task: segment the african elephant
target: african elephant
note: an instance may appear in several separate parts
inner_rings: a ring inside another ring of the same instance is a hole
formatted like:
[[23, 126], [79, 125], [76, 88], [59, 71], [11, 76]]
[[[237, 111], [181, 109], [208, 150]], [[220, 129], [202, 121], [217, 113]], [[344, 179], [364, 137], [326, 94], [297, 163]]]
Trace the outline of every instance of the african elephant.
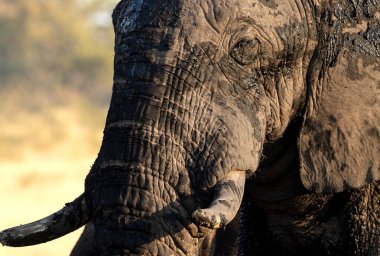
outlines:
[[[87, 244], [95, 255], [196, 255], [202, 254], [231, 255], [226, 251], [220, 251], [222, 244], [212, 235], [217, 228], [224, 227], [235, 218], [244, 197], [241, 213], [240, 255], [380, 255], [380, 172], [379, 168], [380, 76], [380, 0], [329, 1], [325, 0], [202, 0], [198, 1], [138, 0], [122, 0], [115, 9], [112, 17], [116, 35], [113, 94], [105, 126], [103, 142], [97, 158], [86, 179], [84, 194], [57, 213], [37, 222], [3, 231], [0, 240], [4, 245], [19, 246], [44, 242], [64, 235], [91, 221], [91, 226], [77, 248]], [[231, 232], [231, 243], [236, 239], [236, 232]]]

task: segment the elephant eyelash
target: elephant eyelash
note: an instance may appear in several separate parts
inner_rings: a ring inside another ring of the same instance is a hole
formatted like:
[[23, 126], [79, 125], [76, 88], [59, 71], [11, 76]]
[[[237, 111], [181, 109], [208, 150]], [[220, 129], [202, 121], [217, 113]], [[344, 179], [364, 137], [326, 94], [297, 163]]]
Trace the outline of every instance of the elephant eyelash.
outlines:
[[235, 61], [241, 65], [248, 65], [252, 63], [256, 59], [260, 49], [260, 44], [258, 40], [256, 39], [242, 39], [235, 44], [230, 51], [230, 55]]

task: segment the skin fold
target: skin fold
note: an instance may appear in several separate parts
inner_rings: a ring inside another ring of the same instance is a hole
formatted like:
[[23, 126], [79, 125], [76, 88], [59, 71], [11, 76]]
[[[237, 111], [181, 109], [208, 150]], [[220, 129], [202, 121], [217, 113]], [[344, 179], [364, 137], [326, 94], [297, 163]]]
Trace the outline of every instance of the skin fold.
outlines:
[[[90, 221], [71, 255], [237, 255], [380, 255], [380, 197], [379, 144], [380, 18], [379, 1], [328, 1], [306, 0], [281, 1], [239, 0], [222, 1], [206, 0], [180, 1], [122, 0], [112, 13], [115, 32], [115, 48], [113, 93], [104, 130], [104, 137], [98, 156], [85, 181], [85, 193], [73, 203], [83, 210], [67, 211], [68, 207], [42, 221], [0, 232], [0, 243], [13, 246], [41, 243], [63, 235]], [[67, 223], [64, 230], [60, 229], [61, 223]]]

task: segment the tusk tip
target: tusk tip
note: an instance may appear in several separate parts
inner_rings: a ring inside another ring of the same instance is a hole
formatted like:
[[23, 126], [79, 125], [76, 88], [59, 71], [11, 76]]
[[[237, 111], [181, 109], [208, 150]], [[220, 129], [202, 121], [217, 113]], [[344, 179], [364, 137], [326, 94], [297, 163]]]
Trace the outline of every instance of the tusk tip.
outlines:
[[4, 234], [1, 232], [0, 233], [0, 244], [4, 246], [6, 245], [5, 238]]
[[227, 224], [224, 216], [221, 216], [224, 214], [215, 214], [211, 212], [207, 209], [199, 209], [195, 211], [194, 211], [192, 215], [192, 218], [195, 223], [201, 226], [213, 229], [216, 229], [224, 227]]
[[10, 233], [9, 234], [8, 230], [5, 230], [0, 232], [0, 244], [3, 246], [10, 246], [10, 242], [12, 239]]

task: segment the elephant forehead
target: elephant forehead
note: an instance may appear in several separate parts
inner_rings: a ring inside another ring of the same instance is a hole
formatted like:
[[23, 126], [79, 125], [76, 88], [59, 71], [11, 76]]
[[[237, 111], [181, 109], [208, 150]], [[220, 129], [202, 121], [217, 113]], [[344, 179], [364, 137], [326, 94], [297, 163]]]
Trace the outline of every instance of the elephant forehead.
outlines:
[[178, 19], [180, 15], [180, 10], [182, 6], [182, 1], [156, 0], [124, 0], [118, 5], [114, 12], [114, 22], [117, 32], [121, 34], [127, 34], [135, 32], [145, 28], [177, 27]]
[[[239, 27], [242, 21], [248, 21], [258, 30], [257, 34], [265, 34], [264, 37], [269, 41], [278, 43], [278, 33], [279, 29], [287, 27], [293, 24], [304, 23], [307, 18], [306, 7], [302, 4], [300, 0], [292, 1], [274, 1], [252, 0], [248, 1], [236, 0], [225, 0], [221, 1], [209, 0], [199, 0], [195, 1], [190, 1], [185, 4], [182, 9], [180, 18], [184, 33], [189, 43], [195, 45], [204, 42], [212, 42], [217, 45], [221, 45], [221, 43], [235, 27]], [[271, 45], [275, 48], [281, 48], [281, 45]]]

